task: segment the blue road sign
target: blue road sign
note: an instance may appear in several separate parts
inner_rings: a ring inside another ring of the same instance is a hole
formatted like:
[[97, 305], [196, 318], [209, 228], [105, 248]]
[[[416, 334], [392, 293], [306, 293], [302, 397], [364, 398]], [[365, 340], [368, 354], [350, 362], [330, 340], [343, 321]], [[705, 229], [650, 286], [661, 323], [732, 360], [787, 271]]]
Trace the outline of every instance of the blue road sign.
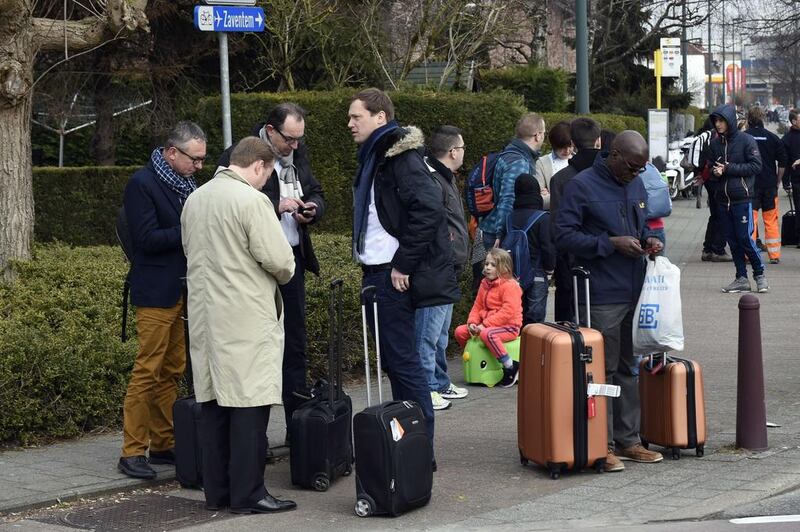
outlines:
[[207, 6], [195, 6], [194, 13], [194, 26], [202, 31], [215, 32], [264, 32], [265, 17], [263, 9], [259, 7]]

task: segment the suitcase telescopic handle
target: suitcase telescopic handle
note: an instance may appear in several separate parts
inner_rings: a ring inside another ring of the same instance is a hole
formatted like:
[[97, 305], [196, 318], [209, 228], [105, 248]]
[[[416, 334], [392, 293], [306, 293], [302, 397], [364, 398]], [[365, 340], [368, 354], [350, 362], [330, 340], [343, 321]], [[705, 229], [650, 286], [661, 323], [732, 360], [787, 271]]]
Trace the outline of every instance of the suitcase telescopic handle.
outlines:
[[367, 405], [371, 407], [371, 390], [368, 339], [367, 316], [366, 308], [368, 304], [372, 303], [373, 307], [374, 327], [374, 338], [376, 349], [376, 357], [378, 400], [379, 403], [383, 403], [382, 392], [381, 371], [382, 373], [381, 363], [380, 340], [378, 318], [377, 291], [375, 286], [370, 285], [364, 287], [361, 292], [362, 314], [364, 349], [365, 370], [367, 393]]
[[342, 392], [341, 366], [342, 346], [342, 328], [341, 317], [342, 311], [341, 298], [341, 294], [343, 283], [342, 279], [334, 279], [330, 284], [329, 321], [330, 328], [329, 341], [328, 364], [328, 377], [329, 381], [328, 390], [328, 399], [332, 409], [335, 397], [337, 399], [341, 398]]
[[575, 313], [575, 321], [576, 325], [580, 326], [579, 306], [578, 277], [582, 277], [584, 280], [586, 315], [586, 327], [591, 328], [590, 304], [589, 283], [590, 272], [585, 268], [578, 266], [571, 269], [573, 276], [573, 284]]
[[796, 211], [795, 210], [793, 202], [793, 193], [791, 189], [790, 189], [787, 194], [788, 196], [790, 207], [790, 211], [792, 212]]

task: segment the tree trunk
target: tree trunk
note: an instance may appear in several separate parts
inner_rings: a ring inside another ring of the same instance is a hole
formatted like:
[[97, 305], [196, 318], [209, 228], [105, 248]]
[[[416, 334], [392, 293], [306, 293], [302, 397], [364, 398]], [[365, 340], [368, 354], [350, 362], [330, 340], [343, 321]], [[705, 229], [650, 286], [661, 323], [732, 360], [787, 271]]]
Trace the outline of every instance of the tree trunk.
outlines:
[[0, 29], [0, 42], [4, 41], [2, 30], [11, 28], [11, 38], [0, 45], [0, 130], [0, 280], [10, 280], [12, 276], [8, 264], [11, 259], [30, 260], [33, 235], [34, 207], [32, 187], [31, 144], [31, 90], [34, 54], [33, 33], [27, 25], [28, 17], [22, 15], [7, 21], [8, 26]]
[[[95, 132], [91, 142], [92, 151], [96, 166], [115, 166], [115, 152], [114, 129], [113, 125], [114, 99], [111, 88], [111, 76], [107, 74], [98, 74], [94, 95], [94, 102], [96, 114]], [[100, 72], [108, 72], [112, 61], [106, 61], [105, 57], [97, 62]]]

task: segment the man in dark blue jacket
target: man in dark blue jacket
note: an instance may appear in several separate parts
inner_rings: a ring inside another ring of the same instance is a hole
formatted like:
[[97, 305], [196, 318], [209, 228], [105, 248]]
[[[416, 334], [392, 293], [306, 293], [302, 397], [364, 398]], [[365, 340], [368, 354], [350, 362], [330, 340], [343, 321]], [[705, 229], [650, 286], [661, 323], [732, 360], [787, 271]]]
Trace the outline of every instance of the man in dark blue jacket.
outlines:
[[734, 293], [751, 290], [746, 267], [745, 254], [749, 260], [753, 270], [758, 292], [767, 292], [769, 288], [764, 272], [764, 265], [752, 236], [754, 229], [752, 210], [752, 201], [755, 190], [755, 178], [761, 171], [762, 163], [759, 149], [755, 139], [751, 135], [738, 131], [736, 111], [732, 105], [724, 105], [717, 108], [710, 116], [718, 135], [709, 146], [709, 162], [713, 179], [717, 180], [716, 195], [721, 228], [729, 245], [736, 269], [735, 281], [723, 288], [723, 292]]
[[[147, 165], [135, 173], [126, 185], [123, 202], [133, 245], [132, 267], [129, 275], [131, 302], [137, 306], [136, 321], [139, 346], [123, 407], [124, 425], [124, 441], [118, 469], [129, 477], [155, 479], [156, 473], [149, 464], [174, 464], [174, 445], [172, 409], [177, 393], [177, 382], [183, 373], [185, 364], [184, 326], [182, 318], [183, 304], [181, 278], [186, 276], [186, 259], [182, 247], [180, 217], [186, 198], [198, 187], [191, 175], [201, 168], [206, 157], [206, 136], [198, 126], [191, 122], [180, 122], [169, 134], [165, 146], [154, 150]], [[149, 461], [146, 455], [149, 448]]]
[[[643, 448], [638, 435], [640, 411], [638, 383], [631, 370], [635, 365], [632, 342], [633, 317], [644, 279], [646, 253], [657, 253], [664, 247], [657, 238], [650, 236], [645, 223], [647, 193], [640, 177], [649, 159], [648, 145], [640, 134], [634, 131], [624, 131], [615, 138], [609, 151], [597, 156], [593, 165], [579, 173], [566, 184], [555, 218], [555, 242], [559, 251], [573, 255], [577, 264], [591, 272], [590, 309], [592, 326], [604, 335], [606, 383], [621, 386], [621, 396], [613, 399], [608, 408], [608, 426], [609, 448], [606, 461], [606, 471], [620, 471], [624, 469], [623, 459], [646, 463], [662, 461], [662, 455]], [[583, 304], [580, 313], [585, 318], [587, 310]], [[585, 294], [581, 294], [581, 303], [585, 302]]]

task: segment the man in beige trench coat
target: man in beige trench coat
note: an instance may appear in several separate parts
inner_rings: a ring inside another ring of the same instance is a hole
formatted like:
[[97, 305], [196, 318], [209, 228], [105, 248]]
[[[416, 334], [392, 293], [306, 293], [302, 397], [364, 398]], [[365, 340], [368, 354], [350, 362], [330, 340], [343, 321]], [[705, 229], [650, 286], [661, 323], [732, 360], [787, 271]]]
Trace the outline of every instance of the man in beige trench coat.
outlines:
[[202, 448], [204, 488], [207, 508], [215, 511], [227, 506], [235, 513], [263, 513], [295, 509], [294, 501], [276, 499], [267, 492], [264, 482], [267, 443], [266, 432], [270, 405], [281, 404], [282, 360], [284, 345], [283, 304], [278, 285], [287, 283], [294, 274], [294, 257], [269, 198], [260, 191], [271, 174], [275, 155], [268, 145], [256, 137], [247, 137], [232, 151], [230, 168], [220, 170], [211, 181], [192, 194], [185, 204], [181, 218], [183, 246], [187, 257], [188, 316], [195, 395], [201, 406], [199, 432]]

